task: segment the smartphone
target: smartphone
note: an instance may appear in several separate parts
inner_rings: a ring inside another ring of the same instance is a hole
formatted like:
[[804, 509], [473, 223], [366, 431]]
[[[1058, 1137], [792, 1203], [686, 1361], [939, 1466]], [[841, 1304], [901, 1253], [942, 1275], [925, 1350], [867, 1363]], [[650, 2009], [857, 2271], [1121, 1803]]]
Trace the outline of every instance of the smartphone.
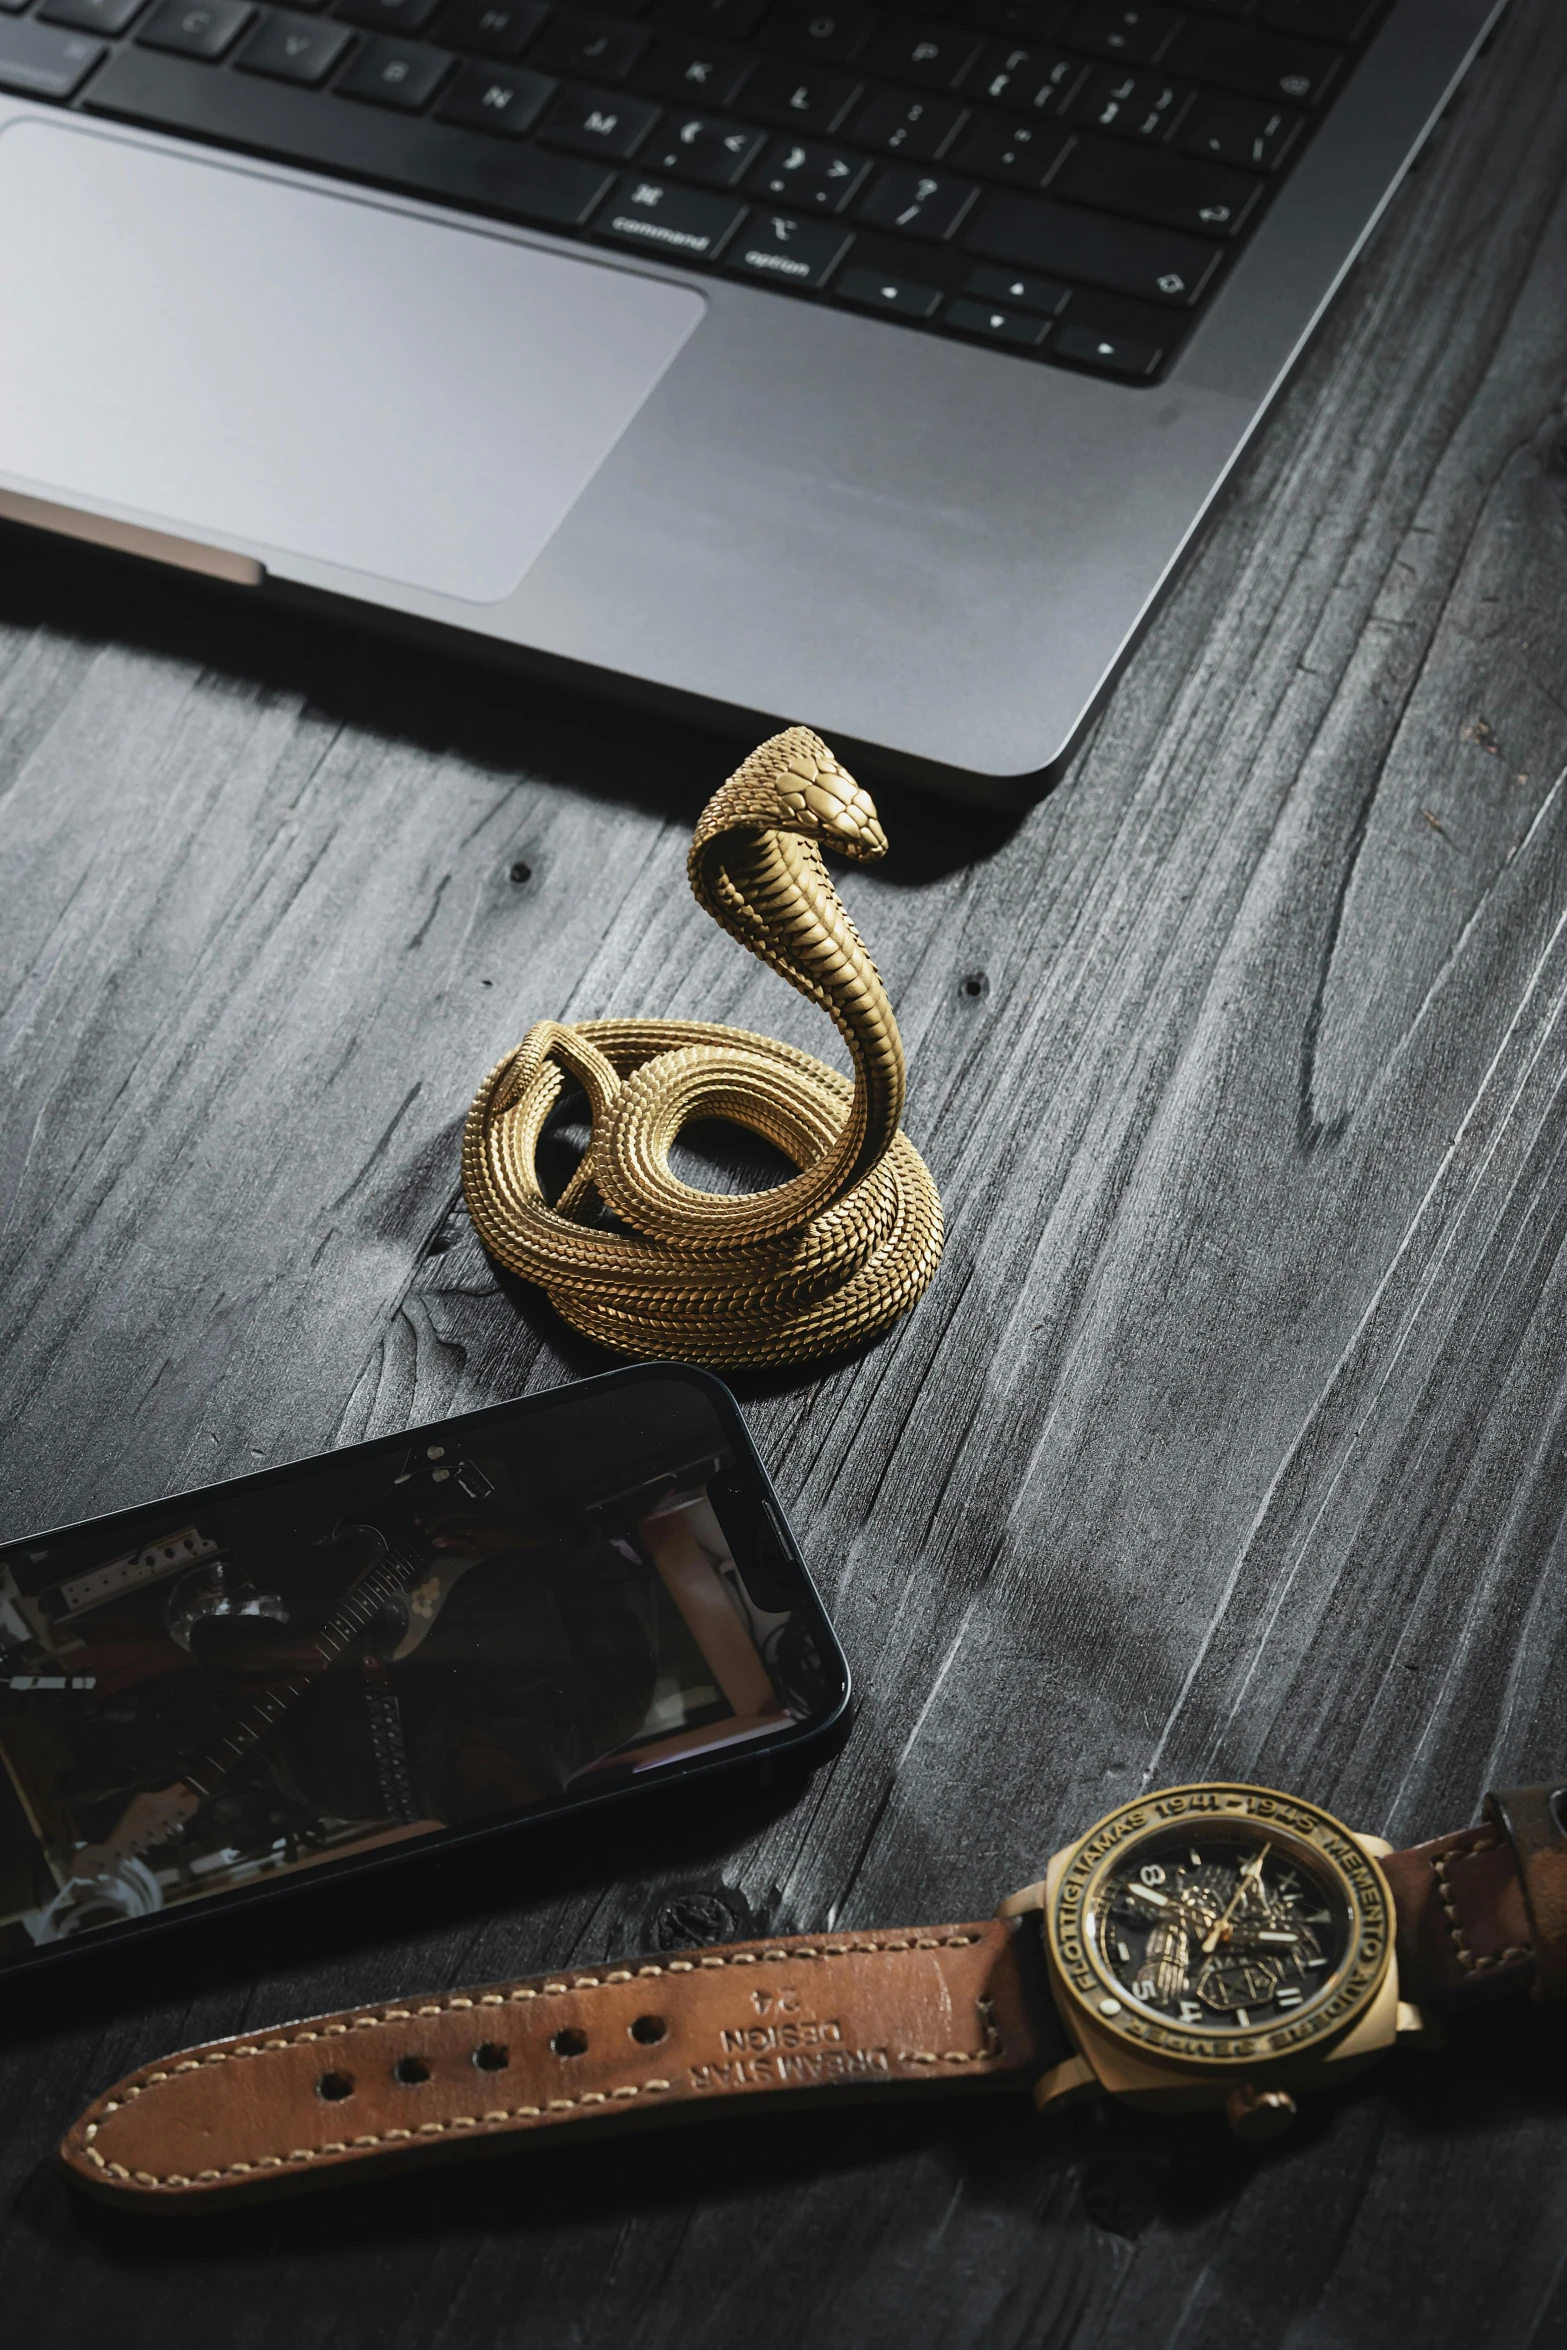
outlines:
[[0, 1560], [0, 1969], [35, 1963], [71, 1944], [133, 1934], [190, 1915], [615, 1797], [825, 1741], [849, 1702], [847, 1665], [732, 1397], [716, 1378], [682, 1367], [649, 1364], [8, 1545]]

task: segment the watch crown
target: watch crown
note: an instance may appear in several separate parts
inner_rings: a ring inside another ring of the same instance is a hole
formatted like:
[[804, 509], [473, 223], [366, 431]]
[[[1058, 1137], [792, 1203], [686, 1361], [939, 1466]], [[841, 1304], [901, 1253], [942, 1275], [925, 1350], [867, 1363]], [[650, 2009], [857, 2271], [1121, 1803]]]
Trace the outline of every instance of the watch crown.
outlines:
[[1242, 2082], [1231, 2091], [1226, 2099], [1225, 2110], [1232, 2131], [1236, 2137], [1246, 2142], [1260, 2142], [1280, 2135], [1291, 2127], [1297, 2115], [1295, 2100], [1286, 2090], [1264, 2087], [1252, 2082]]

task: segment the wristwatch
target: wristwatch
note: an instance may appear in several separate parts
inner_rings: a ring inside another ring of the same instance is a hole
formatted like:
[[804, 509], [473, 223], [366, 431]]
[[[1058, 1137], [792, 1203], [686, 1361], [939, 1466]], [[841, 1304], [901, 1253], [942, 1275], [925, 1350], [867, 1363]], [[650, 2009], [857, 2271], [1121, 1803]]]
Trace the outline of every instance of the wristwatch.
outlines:
[[371, 2007], [194, 2048], [134, 2072], [92, 2103], [61, 2144], [67, 2173], [91, 2192], [150, 2212], [197, 2212], [325, 2182], [386, 2173], [541, 2132], [592, 2132], [681, 2110], [954, 2090], [1029, 2090], [1042, 2110], [1103, 2092], [1154, 2111], [1224, 2110], [1241, 2137], [1266, 2137], [1290, 2125], [1298, 2095], [1346, 2079], [1405, 2034], [1435, 2037], [1438, 2015], [1524, 1988], [1543, 2001], [1567, 1996], [1567, 1787], [1537, 1786], [1488, 1795], [1481, 1823], [1399, 1852], [1295, 1796], [1241, 1783], [1171, 1787], [1122, 1804], [1051, 1861], [1044, 1876], [980, 1923], [756, 1940]]

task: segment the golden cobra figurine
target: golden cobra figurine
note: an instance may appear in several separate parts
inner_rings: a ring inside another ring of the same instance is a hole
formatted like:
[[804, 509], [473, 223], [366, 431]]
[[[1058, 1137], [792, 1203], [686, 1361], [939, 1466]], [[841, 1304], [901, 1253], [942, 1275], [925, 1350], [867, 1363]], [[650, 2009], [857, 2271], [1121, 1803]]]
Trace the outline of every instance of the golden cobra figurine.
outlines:
[[[941, 1204], [929, 1171], [900, 1128], [906, 1064], [883, 982], [826, 875], [821, 844], [861, 863], [883, 855], [887, 843], [872, 802], [814, 733], [796, 726], [760, 745], [709, 802], [694, 833], [687, 873], [698, 902], [732, 936], [830, 1014], [853, 1055], [854, 1082], [795, 1047], [727, 1025], [662, 1019], [541, 1022], [487, 1076], [467, 1114], [462, 1186], [483, 1244], [506, 1267], [544, 1289], [561, 1315], [587, 1337], [621, 1351], [722, 1366], [816, 1359], [881, 1333], [921, 1295], [942, 1251]], [[683, 1126], [700, 1117], [726, 1118], [768, 1139], [803, 1171], [772, 1190], [736, 1195], [706, 1193], [673, 1175], [668, 1156]], [[544, 1199], [535, 1165], [539, 1137], [569, 1077], [586, 1091], [593, 1125], [588, 1149], [553, 1207]]]

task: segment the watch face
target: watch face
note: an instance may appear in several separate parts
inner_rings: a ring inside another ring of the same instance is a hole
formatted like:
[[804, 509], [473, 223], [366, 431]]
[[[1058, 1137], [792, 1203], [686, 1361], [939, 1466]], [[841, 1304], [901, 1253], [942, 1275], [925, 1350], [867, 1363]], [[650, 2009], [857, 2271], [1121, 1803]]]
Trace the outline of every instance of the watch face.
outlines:
[[1048, 1908], [1052, 1946], [1065, 1983], [1097, 2028], [1141, 2043], [1150, 2053], [1221, 2064], [1289, 2054], [1350, 2026], [1382, 1983], [1391, 1947], [1391, 1913], [1384, 1882], [1373, 1861], [1337, 1821], [1294, 1798], [1259, 1789], [1217, 1786], [1169, 1790], [1121, 1808], [1075, 1847]]

